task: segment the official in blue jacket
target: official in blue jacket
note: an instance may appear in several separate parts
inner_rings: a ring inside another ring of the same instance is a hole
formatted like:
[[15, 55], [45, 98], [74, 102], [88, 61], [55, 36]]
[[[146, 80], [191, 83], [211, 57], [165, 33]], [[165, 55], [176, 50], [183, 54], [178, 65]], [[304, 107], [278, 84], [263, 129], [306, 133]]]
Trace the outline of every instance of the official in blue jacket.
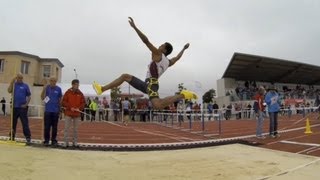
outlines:
[[59, 119], [60, 107], [62, 95], [62, 91], [60, 87], [56, 85], [57, 79], [53, 77], [52, 76], [49, 80], [49, 84], [44, 85], [41, 94], [41, 98], [44, 102], [45, 103], [44, 122], [44, 140], [43, 144], [46, 146], [49, 146], [50, 134], [50, 129], [51, 131], [51, 145], [54, 146], [58, 146], [57, 139], [58, 123]]
[[278, 130], [278, 113], [280, 109], [280, 97], [274, 85], [271, 85], [268, 90], [267, 94], [265, 96], [265, 103], [267, 104], [269, 117], [270, 119], [269, 133], [270, 137], [274, 138], [279, 137]]
[[9, 85], [8, 90], [9, 93], [12, 93], [13, 99], [13, 120], [12, 129], [10, 132], [10, 138], [11, 140], [15, 140], [16, 128], [19, 116], [22, 124], [23, 132], [23, 133], [26, 139], [26, 143], [29, 144], [31, 143], [31, 134], [29, 126], [29, 122], [27, 112], [28, 114], [28, 107], [31, 97], [31, 93], [28, 84], [24, 83], [23, 81], [23, 77], [21, 73], [20, 73], [15, 77], [13, 78]]

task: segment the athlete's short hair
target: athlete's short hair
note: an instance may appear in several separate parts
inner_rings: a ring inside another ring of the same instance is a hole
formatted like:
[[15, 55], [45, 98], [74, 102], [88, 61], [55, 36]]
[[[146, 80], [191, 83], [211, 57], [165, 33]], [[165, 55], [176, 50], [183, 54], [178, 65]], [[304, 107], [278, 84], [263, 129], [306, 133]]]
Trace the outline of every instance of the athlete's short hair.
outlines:
[[170, 55], [173, 50], [173, 48], [171, 44], [167, 42], [165, 44], [166, 53], [165, 51], [165, 56], [169, 55], [169, 53]]
[[72, 86], [74, 84], [79, 84], [79, 80], [77, 79], [73, 79], [75, 80], [72, 80], [71, 84], [72, 82]]

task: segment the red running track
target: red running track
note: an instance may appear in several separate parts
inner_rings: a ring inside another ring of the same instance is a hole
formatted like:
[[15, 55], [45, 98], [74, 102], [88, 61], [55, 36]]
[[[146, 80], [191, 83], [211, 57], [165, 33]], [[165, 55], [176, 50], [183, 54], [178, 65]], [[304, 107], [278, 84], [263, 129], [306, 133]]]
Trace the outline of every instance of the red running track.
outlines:
[[[145, 123], [135, 122], [131, 123], [127, 126], [118, 123], [110, 122], [80, 122], [78, 130], [79, 138], [78, 142], [85, 143], [110, 144], [140, 144], [163, 143], [173, 143], [190, 142], [224, 138], [242, 138], [240, 136], [253, 135], [244, 139], [251, 143], [261, 147], [295, 153], [311, 155], [320, 157], [320, 121], [317, 114], [313, 113], [308, 116], [313, 134], [305, 134], [306, 120], [299, 115], [292, 116], [290, 120], [286, 117], [279, 117], [279, 130], [286, 131], [282, 133], [280, 138], [268, 138], [261, 140], [254, 137], [256, 126], [255, 120], [237, 120], [221, 121], [221, 134], [219, 134], [219, 121], [205, 121], [205, 131], [202, 131], [202, 125], [200, 121], [193, 121], [191, 129], [188, 122], [183, 122], [180, 127], [175, 121], [173, 128], [169, 121], [166, 123]], [[30, 127], [33, 139], [42, 139], [42, 119], [30, 118]], [[0, 136], [8, 136], [10, 124], [10, 117], [0, 116]], [[64, 121], [59, 121], [58, 142], [63, 140]], [[20, 121], [17, 127], [17, 137], [23, 138]], [[266, 118], [264, 124], [264, 132], [268, 132], [269, 124], [269, 119]]]

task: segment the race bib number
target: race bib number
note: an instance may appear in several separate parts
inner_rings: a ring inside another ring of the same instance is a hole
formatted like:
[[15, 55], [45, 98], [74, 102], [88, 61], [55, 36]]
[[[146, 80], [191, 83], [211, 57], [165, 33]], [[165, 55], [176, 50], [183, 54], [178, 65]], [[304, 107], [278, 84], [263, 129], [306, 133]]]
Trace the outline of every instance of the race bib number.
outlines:
[[43, 101], [46, 103], [47, 103], [51, 100], [50, 99], [47, 95]]

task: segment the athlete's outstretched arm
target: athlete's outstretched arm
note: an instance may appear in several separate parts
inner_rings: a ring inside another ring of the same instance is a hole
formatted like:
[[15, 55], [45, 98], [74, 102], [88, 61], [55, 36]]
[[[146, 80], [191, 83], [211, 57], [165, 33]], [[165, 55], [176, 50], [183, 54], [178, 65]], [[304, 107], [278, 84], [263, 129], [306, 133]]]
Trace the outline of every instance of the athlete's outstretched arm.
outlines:
[[136, 26], [133, 19], [130, 16], [129, 18], [129, 23], [131, 26], [137, 33], [140, 38], [146, 45], [152, 53], [157, 54], [161, 54], [155, 46], [151, 43], [150, 42], [147, 37], [147, 36], [142, 33]]
[[178, 54], [177, 56], [172, 58], [170, 61], [169, 67], [170, 66], [171, 66], [175, 64], [182, 56], [185, 50], [188, 49], [188, 48], [190, 44], [188, 42]]

